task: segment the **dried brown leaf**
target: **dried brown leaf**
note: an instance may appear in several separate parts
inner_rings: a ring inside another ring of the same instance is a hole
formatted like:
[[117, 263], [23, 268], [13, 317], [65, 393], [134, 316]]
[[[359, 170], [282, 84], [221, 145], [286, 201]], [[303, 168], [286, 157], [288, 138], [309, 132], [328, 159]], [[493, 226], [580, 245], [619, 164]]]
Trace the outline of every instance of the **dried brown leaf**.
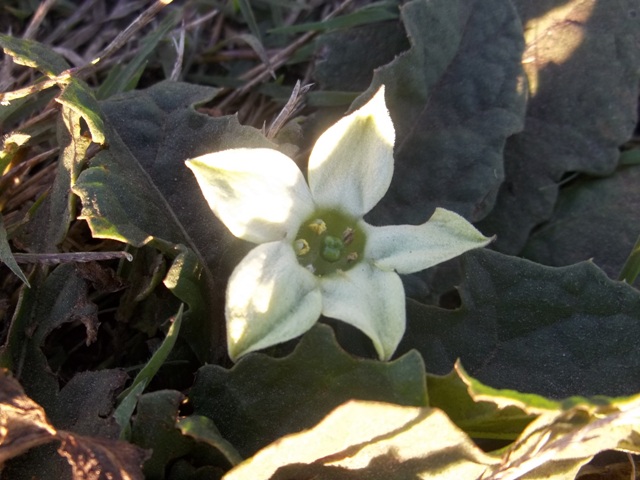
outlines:
[[0, 373], [0, 467], [5, 461], [22, 454], [33, 447], [55, 440], [56, 430], [48, 421], [44, 410], [26, 395], [17, 380], [10, 376], [7, 370], [2, 369]]
[[149, 452], [126, 442], [101, 438], [83, 436], [61, 431], [57, 436], [62, 440], [58, 453], [66, 458], [72, 469], [74, 480], [143, 480], [142, 465], [149, 456]]

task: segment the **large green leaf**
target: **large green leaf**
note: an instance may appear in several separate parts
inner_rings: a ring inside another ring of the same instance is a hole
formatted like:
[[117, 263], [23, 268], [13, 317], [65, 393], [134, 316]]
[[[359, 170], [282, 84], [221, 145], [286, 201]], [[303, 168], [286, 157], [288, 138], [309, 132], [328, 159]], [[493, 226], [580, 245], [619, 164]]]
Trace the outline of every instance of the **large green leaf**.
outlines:
[[503, 175], [503, 150], [506, 138], [521, 129], [525, 103], [522, 68], [520, 62], [524, 44], [520, 22], [511, 3], [500, 0], [463, 1], [459, 0], [414, 0], [404, 5], [400, 11], [412, 48], [389, 64], [375, 71], [373, 82], [367, 91], [356, 101], [354, 106], [363, 104], [381, 85], [385, 85], [386, 99], [396, 130], [395, 154], [396, 162], [394, 177], [389, 191], [374, 211], [373, 220], [380, 223], [421, 223], [440, 205], [473, 220], [483, 217], [492, 206]]
[[[231, 235], [215, 217], [204, 200], [193, 176], [183, 163], [186, 159], [210, 152], [236, 146], [260, 146], [271, 145], [258, 130], [240, 125], [235, 117], [212, 118], [195, 111], [193, 105], [210, 100], [218, 91], [213, 88], [174, 82], [163, 82], [143, 91], [128, 92], [101, 103], [105, 118], [109, 147], [94, 157], [89, 168], [82, 172], [74, 188], [83, 201], [82, 217], [88, 220], [94, 237], [115, 239], [138, 247], [151, 244], [176, 260], [164, 283], [191, 307], [186, 316], [183, 331], [187, 340], [201, 360], [213, 360], [222, 356], [223, 333], [222, 305], [223, 287], [231, 267], [221, 268], [221, 260], [230, 249]], [[238, 255], [232, 256], [231, 266], [239, 260]]]
[[243, 357], [231, 371], [213, 365], [201, 367], [189, 396], [196, 414], [207, 416], [213, 420], [223, 436], [233, 444], [243, 456], [248, 456], [283, 435], [311, 427], [337, 406], [350, 399], [386, 401], [402, 405], [425, 406], [427, 401], [423, 363], [417, 352], [412, 352], [391, 363], [353, 358], [343, 351], [336, 342], [330, 328], [319, 324], [306, 334], [291, 355], [278, 359], [257, 353]]
[[640, 7], [639, 0], [627, 0], [612, 3], [593, 0], [546, 0], [542, 1], [514, 0], [524, 25], [527, 45], [523, 60], [529, 83], [530, 99], [527, 111], [525, 131], [510, 138], [505, 151], [506, 180], [501, 188], [494, 211], [479, 227], [485, 234], [498, 234], [496, 246], [505, 253], [516, 253], [520, 251], [533, 227], [550, 217], [557, 197], [558, 185], [565, 173], [576, 171], [601, 175], [612, 172], [618, 160], [618, 147], [630, 137], [636, 123], [636, 103], [640, 70], [640, 31], [636, 17]]
[[617, 278], [640, 232], [640, 219], [637, 214], [640, 209], [640, 168], [636, 166], [631, 166], [619, 170], [608, 178], [586, 178], [578, 181], [561, 191], [552, 217], [532, 234], [522, 253], [525, 257], [537, 262], [553, 266], [562, 266], [591, 259], [612, 278]]
[[408, 301], [408, 329], [398, 351], [417, 348], [423, 355], [428, 371], [441, 374], [448, 373], [458, 357], [470, 374], [487, 384], [497, 388], [508, 388], [558, 398], [576, 395], [602, 395], [616, 396], [634, 393], [640, 389], [640, 353], [636, 340], [640, 334], [640, 293], [628, 285], [608, 279], [605, 274], [590, 262], [559, 268], [548, 267], [486, 250], [479, 250], [464, 255], [464, 280], [459, 289], [463, 306], [453, 311]]

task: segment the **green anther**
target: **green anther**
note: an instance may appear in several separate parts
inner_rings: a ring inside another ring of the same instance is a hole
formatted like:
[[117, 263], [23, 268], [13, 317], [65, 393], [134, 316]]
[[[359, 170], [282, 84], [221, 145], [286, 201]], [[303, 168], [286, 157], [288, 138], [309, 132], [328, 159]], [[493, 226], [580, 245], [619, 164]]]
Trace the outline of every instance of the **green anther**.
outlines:
[[327, 235], [324, 239], [321, 254], [322, 258], [327, 261], [332, 262], [337, 262], [341, 258], [344, 246], [343, 242], [338, 238], [333, 236]]
[[297, 239], [294, 243], [294, 248], [297, 255], [300, 256], [306, 255], [310, 250], [310, 247], [308, 242], [304, 239]]

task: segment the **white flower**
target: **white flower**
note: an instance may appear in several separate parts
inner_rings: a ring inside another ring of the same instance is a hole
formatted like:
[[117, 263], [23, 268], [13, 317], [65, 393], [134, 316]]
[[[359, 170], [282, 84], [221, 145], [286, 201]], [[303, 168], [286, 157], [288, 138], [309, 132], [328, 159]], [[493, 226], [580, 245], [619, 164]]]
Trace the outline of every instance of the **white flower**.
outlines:
[[405, 332], [405, 293], [398, 273], [407, 274], [428, 268], [490, 242], [460, 215], [438, 208], [428, 222], [418, 226], [407, 225], [376, 227], [365, 222], [362, 217], [377, 204], [387, 191], [394, 172], [393, 147], [395, 134], [381, 88], [368, 104], [331, 126], [316, 142], [309, 160], [309, 186], [293, 161], [279, 151], [261, 148], [228, 150], [209, 154], [187, 161], [187, 165], [194, 173], [205, 197], [213, 211], [235, 236], [259, 244], [236, 267], [229, 280], [226, 297], [227, 340], [230, 357], [235, 360], [244, 354], [295, 338], [311, 328], [321, 314], [350, 324], [364, 332], [372, 341], [381, 359], [390, 359]]

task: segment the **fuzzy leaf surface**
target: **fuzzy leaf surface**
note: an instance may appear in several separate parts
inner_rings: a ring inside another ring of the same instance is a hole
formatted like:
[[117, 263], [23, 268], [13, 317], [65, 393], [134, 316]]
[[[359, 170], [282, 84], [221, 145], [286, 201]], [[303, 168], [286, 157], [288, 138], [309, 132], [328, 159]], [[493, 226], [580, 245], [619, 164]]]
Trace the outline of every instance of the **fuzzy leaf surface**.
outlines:
[[521, 129], [525, 103], [521, 57], [524, 44], [520, 22], [511, 3], [500, 0], [467, 1], [453, 0], [413, 0], [402, 7], [401, 14], [412, 48], [387, 65], [375, 71], [371, 86], [353, 105], [362, 105], [381, 85], [385, 85], [387, 102], [396, 130], [395, 156], [396, 166], [390, 190], [372, 213], [373, 222], [378, 224], [401, 223], [420, 224], [439, 206], [449, 209], [471, 220], [482, 218], [492, 206], [499, 186], [503, 178], [503, 150], [506, 138]]
[[542, 264], [554, 266], [563, 266], [591, 259], [608, 274], [610, 278], [617, 278], [640, 232], [640, 222], [638, 218], [640, 207], [640, 168], [632, 166], [620, 169], [607, 178], [585, 178], [561, 190], [554, 212], [552, 217], [532, 234], [522, 253], [526, 258]]
[[311, 427], [334, 408], [351, 399], [386, 401], [402, 405], [423, 406], [427, 403], [423, 364], [417, 352], [412, 352], [390, 363], [352, 358], [338, 346], [330, 328], [324, 325], [318, 325], [305, 335], [292, 354], [282, 358], [274, 358], [258, 353], [250, 354], [240, 360], [232, 370], [226, 370], [218, 366], [204, 366], [199, 371], [189, 396], [195, 413], [212, 419], [224, 437], [234, 445], [242, 456], [247, 457], [283, 435]]
[[458, 358], [473, 377], [495, 388], [506, 388], [558, 398], [580, 395], [598, 395], [619, 396], [634, 393], [640, 388], [640, 356], [635, 342], [640, 330], [640, 293], [627, 284], [611, 280], [591, 262], [585, 262], [567, 267], [553, 268], [486, 250], [477, 250], [463, 256], [464, 279], [459, 288], [462, 306], [453, 311], [409, 301], [407, 333], [398, 350], [399, 354], [410, 348], [417, 348], [423, 355], [428, 371], [439, 374], [447, 374]]
[[595, 0], [547, 0], [541, 1], [513, 0], [522, 20], [527, 44], [523, 59], [529, 86], [529, 97], [524, 130], [508, 140], [505, 152], [506, 179], [501, 187], [494, 210], [479, 226], [485, 234], [497, 234], [497, 246], [502, 252], [514, 254], [521, 250], [533, 227], [550, 218], [557, 198], [559, 183], [566, 172], [583, 172], [598, 175], [611, 173], [616, 166], [619, 146], [631, 136], [637, 120], [636, 102], [640, 72], [640, 51], [637, 47], [640, 37], [636, 16], [640, 8], [640, 0], [626, 0], [612, 4]]

